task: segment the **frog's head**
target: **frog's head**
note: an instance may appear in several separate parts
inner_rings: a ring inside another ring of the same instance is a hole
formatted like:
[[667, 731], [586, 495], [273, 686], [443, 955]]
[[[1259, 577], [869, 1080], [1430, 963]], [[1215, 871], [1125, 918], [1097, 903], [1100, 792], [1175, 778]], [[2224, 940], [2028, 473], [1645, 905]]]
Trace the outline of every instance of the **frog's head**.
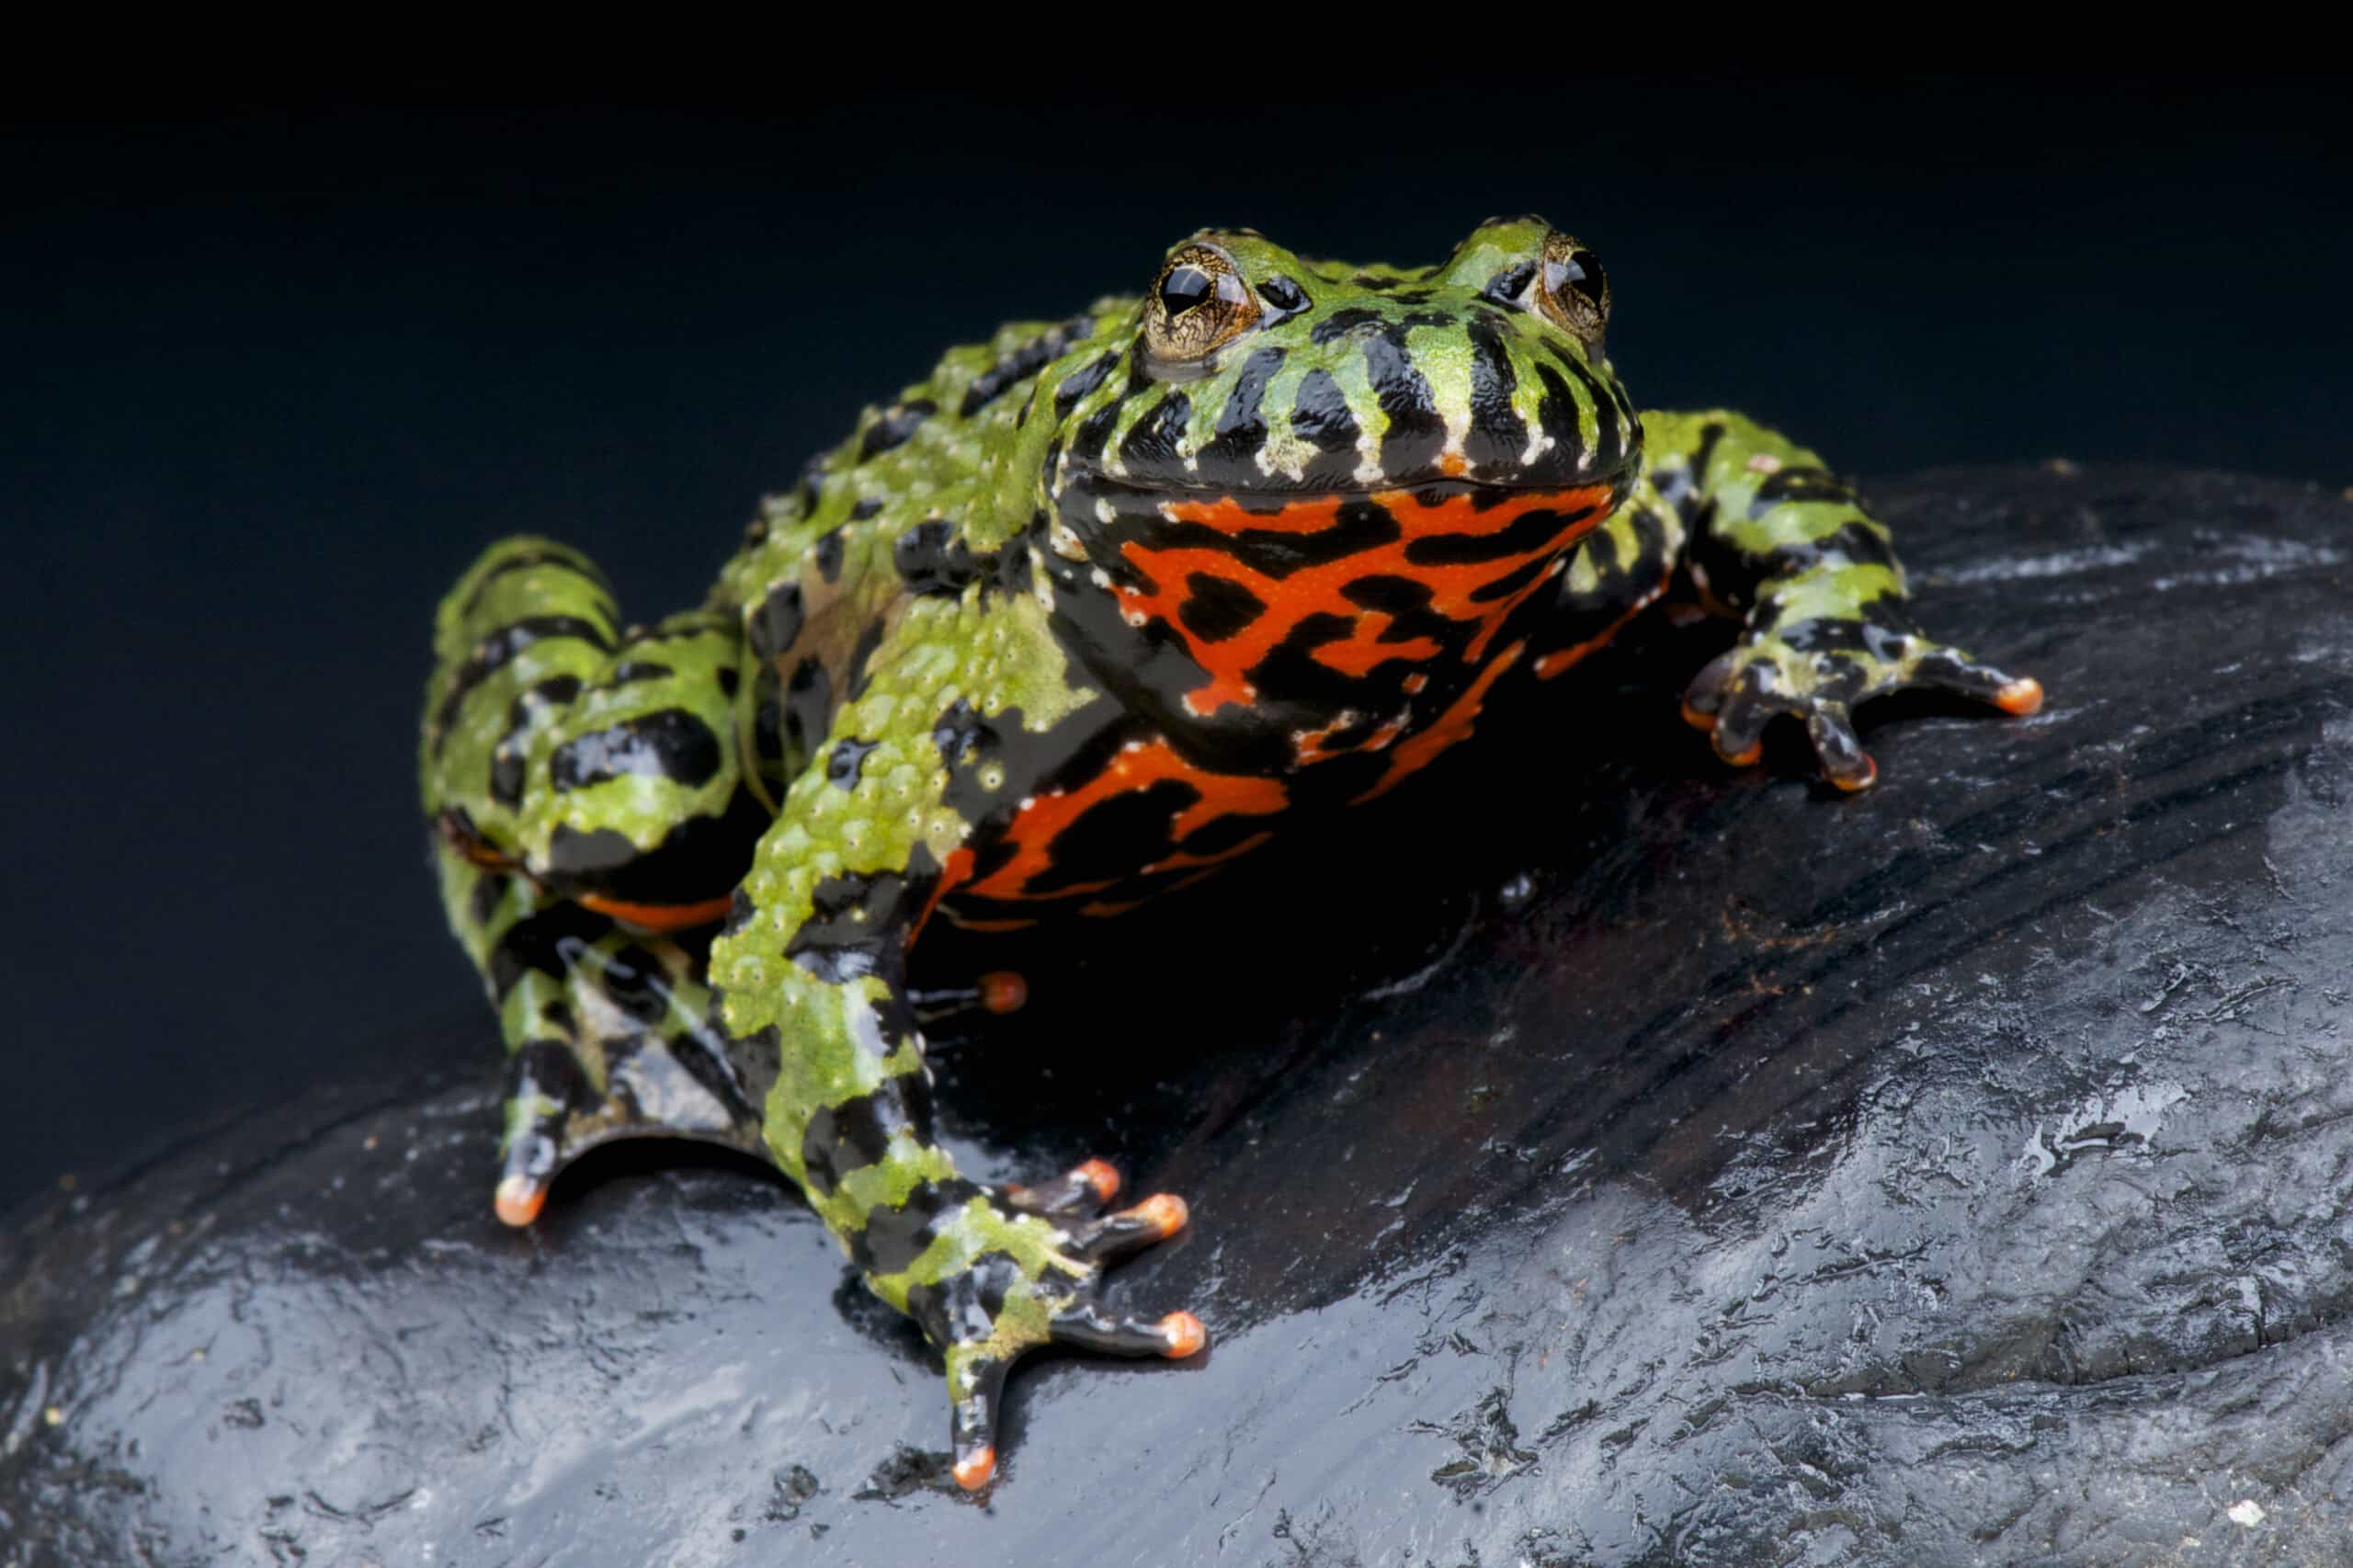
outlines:
[[1573, 237], [1531, 216], [1482, 223], [1444, 265], [1415, 270], [1307, 260], [1248, 230], [1205, 230], [1170, 250], [1149, 290], [1119, 328], [1120, 361], [1065, 378], [1058, 389], [1061, 475], [1102, 479], [1128, 488], [1281, 497], [1420, 488], [1433, 483], [1562, 490], [1627, 480], [1639, 458], [1639, 426], [1602, 354], [1609, 290], [1598, 260]]
[[[1631, 487], [1641, 462], [1641, 427], [1602, 351], [1610, 298], [1600, 262], [1573, 237], [1531, 216], [1482, 223], [1444, 264], [1415, 270], [1309, 261], [1247, 230], [1206, 230], [1173, 247], [1143, 298], [1106, 307], [1095, 337], [1042, 376], [1033, 407], [1054, 420], [1042, 472], [1066, 619], [1087, 620], [1085, 583], [1115, 589], [1120, 619], [1210, 676], [1184, 702], [1193, 714], [1270, 700], [1306, 714], [1340, 706], [1369, 711], [1383, 698], [1358, 679], [1325, 691], [1323, 673], [1379, 672], [1374, 687], [1403, 679], [1405, 657], [1486, 659], [1505, 621]], [[1429, 634], [1407, 639], [1398, 629], [1408, 615]]]

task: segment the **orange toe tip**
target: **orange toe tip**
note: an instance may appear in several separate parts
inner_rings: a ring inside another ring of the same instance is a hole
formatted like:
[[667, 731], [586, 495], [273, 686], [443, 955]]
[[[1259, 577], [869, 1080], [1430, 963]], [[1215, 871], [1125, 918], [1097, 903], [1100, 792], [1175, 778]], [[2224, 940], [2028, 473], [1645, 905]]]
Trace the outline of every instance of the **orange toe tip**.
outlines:
[[1184, 1199], [1173, 1194], [1162, 1193], [1146, 1198], [1129, 1212], [1152, 1225], [1163, 1236], [1170, 1235], [1184, 1228], [1188, 1220], [1188, 1208]]
[[1745, 767], [1754, 766], [1761, 760], [1763, 753], [1762, 744], [1760, 740], [1745, 750], [1736, 754], [1721, 754], [1727, 765], [1737, 767]]
[[1687, 701], [1680, 705], [1680, 714], [1684, 722], [1694, 729], [1703, 732], [1712, 731], [1716, 723], [1716, 716], [1699, 710]]
[[2044, 691], [2040, 682], [2031, 677], [2019, 677], [2009, 682], [1998, 689], [1994, 698], [1995, 704], [2012, 716], [2028, 716], [2038, 712], [2043, 704]]
[[990, 1013], [1001, 1015], [1016, 1012], [1027, 1004], [1028, 991], [1026, 980], [1018, 972], [1005, 971], [986, 973], [980, 977], [978, 983], [983, 1006]]
[[993, 1477], [996, 1463], [993, 1447], [983, 1447], [957, 1460], [953, 1466], [954, 1477], [960, 1486], [967, 1491], [976, 1491], [987, 1485]]
[[1102, 1159], [1089, 1159], [1075, 1167], [1071, 1174], [1087, 1184], [1096, 1193], [1098, 1201], [1108, 1201], [1115, 1196], [1121, 1185], [1121, 1179], [1117, 1170]]
[[546, 1189], [521, 1176], [510, 1176], [501, 1180], [494, 1193], [494, 1209], [499, 1221], [510, 1227], [522, 1228], [531, 1225], [541, 1211], [546, 1197]]
[[1187, 1358], [1198, 1353], [1207, 1343], [1206, 1329], [1198, 1317], [1188, 1312], [1180, 1311], [1166, 1314], [1158, 1325], [1167, 1340], [1166, 1358], [1173, 1359]]
[[1875, 762], [1866, 756], [1861, 770], [1851, 775], [1842, 776], [1829, 775], [1830, 781], [1839, 789], [1849, 793], [1858, 792], [1870, 788], [1876, 782], [1877, 771]]

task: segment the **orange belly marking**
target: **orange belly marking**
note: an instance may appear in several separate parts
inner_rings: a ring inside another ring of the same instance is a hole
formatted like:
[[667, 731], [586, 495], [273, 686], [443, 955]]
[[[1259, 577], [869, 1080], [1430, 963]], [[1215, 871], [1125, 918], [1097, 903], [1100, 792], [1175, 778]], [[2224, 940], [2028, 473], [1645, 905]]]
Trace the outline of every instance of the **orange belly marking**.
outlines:
[[1470, 735], [1490, 687], [1520, 658], [1525, 643], [1515, 642], [1499, 653], [1432, 724], [1396, 745], [1381, 778], [1356, 800], [1360, 803], [1381, 795], [1404, 778], [1421, 768], [1440, 753]]
[[[1187, 763], [1165, 740], [1130, 743], [1097, 774], [1071, 789], [1041, 793], [1024, 801], [1004, 834], [1015, 849], [1011, 858], [974, 881], [975, 858], [970, 849], [958, 848], [944, 866], [940, 894], [954, 891], [1004, 902], [1098, 892], [1116, 886], [1120, 878], [1058, 886], [1042, 892], [1031, 892], [1029, 883], [1053, 865], [1053, 846], [1070, 827], [1096, 805], [1172, 780], [1191, 787], [1198, 798], [1172, 812], [1169, 838], [1176, 846], [1211, 823], [1228, 816], [1275, 816], [1288, 806], [1288, 793], [1277, 779], [1211, 773]], [[1133, 868], [1135, 873], [1148, 873], [1219, 864], [1261, 844], [1269, 835], [1260, 833], [1211, 852], [1188, 852], [1179, 846], [1159, 859]]]
[[[1152, 583], [1151, 588], [1120, 587], [1122, 605], [1131, 621], [1156, 620], [1176, 631], [1209, 679], [1182, 699], [1188, 711], [1205, 718], [1229, 703], [1247, 705], [1256, 697], [1248, 675], [1305, 619], [1322, 614], [1347, 620], [1347, 633], [1313, 648], [1311, 657], [1343, 674], [1360, 676], [1392, 660], [1426, 661], [1440, 651], [1427, 636], [1389, 642], [1392, 617], [1358, 606], [1344, 594], [1349, 585], [1369, 576], [1401, 576], [1428, 586], [1430, 609], [1449, 619], [1479, 626], [1463, 656], [1475, 664], [1507, 617], [1548, 579], [1540, 574], [1503, 597], [1483, 601], [1475, 596], [1538, 559], [1564, 551], [1603, 518], [1613, 497], [1608, 485], [1512, 495], [1482, 511], [1470, 493], [1450, 494], [1428, 505], [1408, 491], [1385, 491], [1370, 496], [1399, 525], [1400, 538], [1276, 578], [1257, 572], [1228, 551], [1195, 546], [1154, 549], [1132, 540], [1120, 546], [1125, 559]], [[1232, 537], [1259, 532], [1309, 535], [1332, 529], [1350, 497], [1326, 496], [1293, 502], [1274, 513], [1252, 513], [1230, 497], [1168, 503], [1166, 516]], [[1408, 546], [1433, 537], [1479, 538], [1497, 534], [1537, 509], [1562, 513], [1561, 528], [1526, 551], [1493, 560], [1434, 564], [1409, 561]], [[1211, 642], [1187, 628], [1177, 612], [1191, 595], [1187, 580], [1197, 574], [1223, 581], [1247, 592], [1264, 609], [1232, 635]]]

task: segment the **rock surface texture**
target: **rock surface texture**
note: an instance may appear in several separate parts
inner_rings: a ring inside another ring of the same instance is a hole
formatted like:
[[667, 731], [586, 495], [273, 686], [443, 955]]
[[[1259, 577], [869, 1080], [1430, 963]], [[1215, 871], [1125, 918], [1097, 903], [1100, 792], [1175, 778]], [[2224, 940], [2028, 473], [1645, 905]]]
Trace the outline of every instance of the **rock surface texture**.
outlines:
[[2220, 475], [2090, 468], [1931, 473], [1877, 487], [1935, 632], [2046, 683], [2051, 703], [2029, 722], [1918, 701], [1865, 713], [1881, 785], [1849, 801], [1810, 780], [1795, 734], [1773, 737], [1764, 769], [1729, 774], [1676, 718], [1677, 690], [1728, 631], [1656, 626], [1536, 695], [1415, 790], [1152, 911], [1030, 941], [926, 940], [918, 972], [935, 985], [998, 966], [1030, 976], [1027, 1011], [945, 1028], [939, 1096], [968, 1169], [1034, 1176], [1096, 1153], [1192, 1202], [1193, 1231], [1112, 1276], [1114, 1308], [1198, 1311], [1214, 1339], [1197, 1362], [1143, 1367], [1040, 1357], [1015, 1376], [1002, 1480], [978, 1501], [948, 1480], [938, 1373], [913, 1333], [851, 1287], [842, 1258], [779, 1179], [746, 1161], [646, 1148], [606, 1152], [566, 1177], [536, 1233], [506, 1233], [490, 1217], [498, 1074], [489, 1014], [421, 1048], [415, 1079], [274, 1108], [154, 1164], [18, 1217], [0, 1244], [0, 1564], [2335, 1564], [2353, 1551], [2353, 505], [2330, 492]]

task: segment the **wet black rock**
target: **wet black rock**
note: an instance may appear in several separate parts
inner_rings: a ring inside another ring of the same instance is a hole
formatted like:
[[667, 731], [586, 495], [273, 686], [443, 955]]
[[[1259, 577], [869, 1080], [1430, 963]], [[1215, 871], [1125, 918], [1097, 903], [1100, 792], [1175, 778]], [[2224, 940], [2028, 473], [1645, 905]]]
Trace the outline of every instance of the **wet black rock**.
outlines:
[[1193, 1232], [1115, 1276], [1115, 1306], [1199, 1311], [1218, 1338], [1198, 1362], [1140, 1367], [1040, 1357], [1015, 1379], [1001, 1484], [979, 1503], [947, 1480], [942, 1391], [918, 1340], [847, 1283], [838, 1253], [773, 1175], [709, 1155], [611, 1151], [566, 1178], [536, 1234], [504, 1233], [489, 1216], [496, 1076], [486, 1014], [425, 1047], [419, 1079], [273, 1108], [157, 1164], [19, 1218], [0, 1258], [0, 1562], [753, 1563], [2110, 1564], [2353, 1562], [2353, 506], [2332, 493], [2222, 476], [2097, 469], [1931, 474], [1881, 487], [1934, 629], [2047, 683], [2047, 711], [2018, 722], [1935, 701], [1892, 702], [1868, 717], [1881, 787], [1847, 801], [1810, 781], [1793, 736], [1778, 736], [1761, 772], [1726, 773], [1675, 719], [1675, 690], [1725, 632], [1656, 627], [1485, 727], [1518, 730], [1347, 824], [1155, 911], [1025, 944], [926, 943], [927, 979], [1011, 964], [1031, 975], [1033, 1005], [942, 1048], [943, 1096], [962, 1155], [989, 1174], [1050, 1171], [1093, 1153], [1193, 1200]]

